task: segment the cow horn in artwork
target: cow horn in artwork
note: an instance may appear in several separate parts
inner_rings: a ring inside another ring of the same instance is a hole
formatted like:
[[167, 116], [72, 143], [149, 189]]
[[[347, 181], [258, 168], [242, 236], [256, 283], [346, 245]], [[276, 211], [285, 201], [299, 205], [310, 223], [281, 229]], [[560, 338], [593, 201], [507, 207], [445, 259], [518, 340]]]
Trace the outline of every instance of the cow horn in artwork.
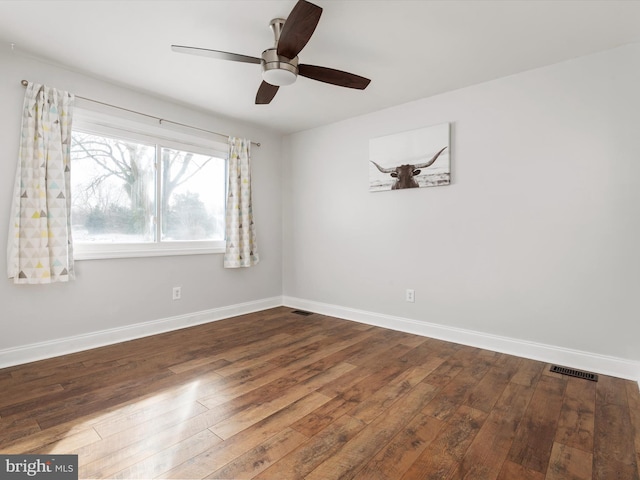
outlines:
[[415, 169], [418, 169], [425, 168], [431, 165], [436, 161], [439, 156], [447, 147], [445, 146], [433, 156], [433, 158], [427, 162], [419, 164], [414, 164]]

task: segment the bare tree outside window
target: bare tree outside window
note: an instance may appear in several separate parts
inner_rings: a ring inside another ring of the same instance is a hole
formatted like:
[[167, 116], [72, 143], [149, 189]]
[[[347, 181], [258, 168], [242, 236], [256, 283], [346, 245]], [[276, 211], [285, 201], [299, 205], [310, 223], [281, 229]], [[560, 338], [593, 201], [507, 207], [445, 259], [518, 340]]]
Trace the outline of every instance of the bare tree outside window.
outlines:
[[225, 177], [225, 162], [219, 158], [170, 149], [162, 148], [162, 210], [164, 214], [162, 218], [162, 240], [224, 240], [225, 193], [224, 184], [218, 180]]
[[[94, 134], [74, 131], [71, 145], [72, 171], [72, 216], [74, 240], [80, 242], [107, 243], [132, 243], [182, 240], [216, 240], [224, 238], [224, 191], [225, 159], [167, 148]], [[161, 150], [161, 171], [156, 170], [156, 150]], [[156, 222], [158, 214], [162, 223], [159, 236]], [[157, 175], [160, 175], [160, 190], [157, 189]]]

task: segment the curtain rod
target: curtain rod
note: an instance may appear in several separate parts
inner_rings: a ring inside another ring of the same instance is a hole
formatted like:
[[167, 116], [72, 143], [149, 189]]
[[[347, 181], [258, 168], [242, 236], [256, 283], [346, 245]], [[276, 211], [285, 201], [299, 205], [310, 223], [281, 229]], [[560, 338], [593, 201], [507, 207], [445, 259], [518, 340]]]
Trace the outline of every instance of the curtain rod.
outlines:
[[[137, 111], [111, 104], [77, 95], [73, 95], [77, 98], [87, 101], [103, 105], [132, 113], [154, 119], [159, 121], [159, 124], [168, 123], [216, 135], [225, 137], [229, 137], [229, 135], [196, 127], [189, 125], [165, 119]], [[24, 87], [28, 86], [28, 80], [22, 80], [21, 83]], [[251, 141], [251, 143], [259, 147], [262, 145], [258, 142]]]

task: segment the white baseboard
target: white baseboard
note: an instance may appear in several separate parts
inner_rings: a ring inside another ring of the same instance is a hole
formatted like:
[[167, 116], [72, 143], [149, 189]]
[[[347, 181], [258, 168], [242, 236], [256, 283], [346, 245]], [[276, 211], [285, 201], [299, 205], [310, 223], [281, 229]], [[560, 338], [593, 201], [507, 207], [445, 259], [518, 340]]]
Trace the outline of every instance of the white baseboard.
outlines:
[[283, 305], [367, 324], [522, 357], [637, 381], [640, 386], [640, 362], [614, 357], [521, 340], [393, 316], [286, 296], [269, 298], [238, 304], [111, 329], [0, 350], [0, 368], [27, 363], [171, 331], [277, 307]]
[[289, 307], [296, 308], [376, 326], [494, 351], [545, 362], [636, 381], [640, 384], [640, 362], [609, 356], [499, 336], [399, 317], [391, 316], [292, 297], [285, 296], [282, 303]]
[[209, 310], [130, 325], [123, 327], [99, 331], [76, 336], [63, 338], [0, 350], [0, 368], [27, 363], [126, 341], [197, 325], [282, 306], [282, 296], [270, 298], [222, 307]]

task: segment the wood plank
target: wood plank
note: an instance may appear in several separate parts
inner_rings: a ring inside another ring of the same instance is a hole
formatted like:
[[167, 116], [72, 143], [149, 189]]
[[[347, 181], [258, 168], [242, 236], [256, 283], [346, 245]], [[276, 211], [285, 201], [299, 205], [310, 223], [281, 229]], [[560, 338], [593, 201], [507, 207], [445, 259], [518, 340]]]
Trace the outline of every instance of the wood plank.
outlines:
[[374, 332], [367, 340], [365, 345], [356, 352], [354, 351], [343, 352], [349, 356], [349, 362], [355, 365], [362, 366], [366, 366], [372, 364], [376, 364], [379, 359], [384, 359], [391, 349], [398, 354], [395, 358], [404, 352], [410, 351], [411, 347], [398, 343], [405, 335], [401, 332], [379, 329]]
[[444, 387], [466, 368], [473, 364], [473, 359], [479, 354], [479, 350], [470, 347], [455, 351], [449, 358], [437, 367], [425, 380], [425, 382], [439, 387]]
[[[279, 397], [272, 400], [263, 402], [248, 410], [244, 410], [233, 416], [226, 419], [210, 428], [217, 435], [224, 439], [229, 438], [237, 433], [267, 417], [279, 411], [303, 397], [311, 393], [322, 385], [350, 370], [356, 367], [349, 364], [343, 363], [324, 371], [308, 380], [287, 389]], [[325, 397], [327, 402], [330, 399]]]
[[[85, 359], [82, 364], [93, 369], [100, 369], [103, 363], [110, 364], [114, 362], [122, 366], [143, 361], [155, 360], [163, 368], [201, 356], [209, 356], [241, 344], [249, 345], [254, 342], [262, 340], [266, 337], [280, 333], [287, 323], [277, 324], [265, 323], [259, 331], [247, 330], [243, 325], [242, 319], [237, 318], [237, 325], [226, 321], [215, 322], [216, 325], [207, 324], [136, 340], [97, 349], [98, 354]], [[214, 335], [209, 334], [211, 330], [215, 331]], [[178, 343], [182, 348], [175, 349]], [[237, 334], [244, 330], [244, 335]]]
[[410, 347], [413, 349], [418, 347], [424, 344], [428, 343], [428, 338], [410, 334], [406, 334], [403, 338], [399, 339], [399, 343], [406, 346]]
[[354, 480], [395, 480], [401, 478], [422, 453], [436, 438], [446, 423], [423, 413], [416, 416], [370, 461], [364, 467], [354, 478]]
[[324, 429], [299, 446], [293, 451], [256, 476], [256, 480], [263, 480], [304, 478], [319, 465], [342, 450], [345, 444], [349, 441], [367, 425], [363, 422], [348, 415], [344, 415]]
[[611, 377], [600, 375], [596, 390], [595, 427], [594, 436], [594, 457], [593, 478], [600, 480], [638, 480], [638, 469], [637, 458], [633, 440], [634, 436], [634, 429], [631, 423], [625, 381]]
[[[358, 332], [354, 335], [348, 335], [341, 339], [328, 339], [318, 345], [314, 345], [313, 348], [303, 348], [297, 351], [295, 355], [287, 354], [269, 360], [269, 362], [282, 367], [286, 365], [291, 366], [298, 364], [301, 358], [313, 362], [322, 360], [328, 364], [333, 364], [344, 363], [347, 357], [352, 365], [357, 366], [358, 364], [347, 352], [351, 352], [354, 346], [359, 349], [358, 345], [367, 345], [371, 340], [372, 334], [369, 332]], [[401, 346], [403, 352], [410, 347]]]
[[30, 382], [22, 385], [14, 387], [9, 390], [4, 390], [4, 395], [0, 396], [0, 409], [4, 417], [10, 416], [14, 413], [12, 409], [7, 407], [16, 406], [28, 401], [37, 403], [38, 402], [45, 401], [52, 396], [52, 394], [63, 392], [64, 388], [58, 383], [50, 385], [34, 385]]
[[20, 439], [37, 433], [41, 431], [40, 427], [35, 419], [27, 418], [26, 419], [22, 418], [17, 419], [10, 417], [8, 418], [0, 418], [0, 447], [14, 443]]
[[631, 422], [634, 428], [634, 442], [636, 453], [636, 462], [638, 467], [639, 477], [640, 475], [640, 393], [637, 382], [631, 382], [626, 382], [627, 396], [630, 414]]
[[419, 479], [424, 480], [436, 480], [447, 479], [452, 475], [467, 449], [479, 431], [487, 416], [485, 413], [462, 404], [441, 430], [437, 436], [425, 449], [400, 479], [405, 480]]
[[528, 469], [542, 473], [546, 473], [554, 439], [566, 384], [566, 380], [546, 376], [542, 376], [537, 383], [532, 399], [518, 428], [508, 458], [512, 462], [517, 463]]
[[214, 394], [200, 399], [201, 403], [209, 408], [213, 408], [218, 405], [250, 392], [255, 389], [268, 385], [274, 382], [291, 382], [301, 374], [309, 374], [323, 370], [328, 366], [343, 362], [338, 358], [331, 353], [343, 349], [356, 340], [352, 338], [342, 342], [338, 342], [322, 351], [313, 353], [293, 360], [289, 358], [281, 363], [270, 360], [260, 365], [236, 373], [228, 377], [229, 383]]
[[225, 351], [221, 353], [229, 363], [216, 371], [223, 376], [232, 375], [244, 369], [282, 356], [294, 349], [312, 348], [319, 345], [328, 338], [326, 333], [317, 333], [319, 334], [297, 338], [287, 334], [283, 334], [281, 339], [270, 338], [257, 348], [247, 349], [245, 345], [240, 345], [233, 351]]
[[[424, 413], [445, 421], [453, 415], [460, 405], [466, 402], [470, 394], [473, 389], [489, 370], [491, 364], [481, 359], [478, 355], [479, 351], [475, 351], [460, 364], [464, 367], [451, 381], [446, 384], [429, 404], [424, 408]], [[429, 383], [432, 379], [431, 376], [424, 380]]]
[[501, 468], [508, 455], [516, 434], [516, 429], [528, 406], [534, 391], [532, 387], [524, 387], [515, 383], [509, 383], [493, 408], [456, 469], [450, 479], [465, 480], [495, 479], [499, 476]]
[[[40, 454], [44, 453], [53, 454], [72, 454], [76, 452], [82, 447], [86, 445], [93, 444], [99, 441], [100, 437], [94, 429], [90, 428], [86, 428], [71, 434], [67, 432], [67, 433], [57, 439], [46, 444], [42, 444], [28, 452], [32, 454]], [[10, 448], [6, 450], [12, 450]]]
[[[193, 411], [185, 411], [181, 409], [137, 425], [101, 440], [91, 445], [84, 446], [76, 452], [82, 459], [83, 468], [81, 471], [86, 478], [108, 478], [127, 467], [131, 466], [151, 456], [170, 445], [187, 439], [205, 430], [217, 420], [217, 412], [213, 412], [201, 406], [194, 406]], [[208, 442], [219, 443], [220, 439], [216, 440], [212, 438]]]
[[487, 373], [470, 392], [465, 401], [465, 404], [473, 408], [489, 413], [519, 368], [520, 360], [516, 357], [505, 355], [501, 355]]
[[499, 476], [497, 480], [545, 480], [545, 474], [529, 469], [519, 464], [514, 463], [507, 460], [504, 464]]
[[604, 375], [600, 375], [599, 380], [596, 384], [596, 401], [598, 405], [611, 405], [628, 406], [628, 401], [626, 385], [626, 381], [624, 380], [609, 376]]
[[[400, 374], [394, 379], [379, 389], [372, 395], [367, 398], [356, 407], [349, 411], [349, 415], [359, 419], [368, 424], [388, 409], [393, 403], [406, 394], [425, 378], [429, 374], [429, 370], [418, 367], [414, 367]], [[430, 394], [433, 398], [437, 391], [437, 387], [432, 387]]]
[[286, 408], [248, 428], [210, 449], [186, 461], [163, 474], [164, 479], [189, 479], [204, 478], [270, 438], [325, 402], [327, 397], [314, 392], [292, 404]]
[[545, 480], [588, 480], [592, 478], [592, 468], [593, 458], [592, 454], [585, 451], [558, 443], [554, 443], [548, 469], [546, 475]]
[[[174, 438], [172, 441], [177, 443], [168, 443], [169, 447], [165, 444], [156, 448], [157, 453], [148, 456], [143, 460], [117, 472], [113, 473], [103, 470], [98, 473], [98, 478], [121, 479], [140, 479], [155, 478], [162, 475], [176, 466], [193, 457], [221, 443], [221, 439], [208, 430], [202, 430], [194, 435], [181, 440]], [[86, 474], [85, 478], [92, 478], [92, 476]]]
[[307, 324], [303, 335], [292, 335], [292, 329], [288, 328], [281, 338], [271, 337], [261, 344], [254, 344], [249, 350], [244, 344], [232, 349], [226, 349], [223, 357], [232, 363], [228, 367], [219, 369], [218, 373], [227, 376], [235, 373], [241, 369], [249, 367], [254, 364], [271, 360], [279, 364], [287, 363], [285, 357], [296, 359], [306, 355], [311, 352], [317, 352], [322, 349], [327, 353], [327, 347], [335, 348], [338, 343], [346, 342], [345, 345], [349, 345], [367, 338], [372, 334], [365, 331], [353, 329], [351, 325], [340, 323], [327, 327], [326, 322], [319, 321], [310, 325]]
[[94, 429], [85, 425], [73, 423], [59, 425], [45, 430], [41, 430], [36, 433], [6, 442], [2, 443], [2, 453], [9, 454], [48, 453], [52, 453], [50, 450], [58, 445], [63, 444], [74, 450], [66, 453], [71, 453], [82, 446], [91, 444], [100, 440], [100, 437]]
[[404, 371], [407, 366], [397, 362], [393, 362], [359, 381], [353, 384], [347, 390], [330, 385], [317, 390], [324, 395], [335, 396], [330, 401], [294, 424], [293, 428], [310, 437], [316, 434], [336, 419], [358, 407], [364, 401], [369, 398]]
[[11, 368], [9, 376], [13, 381], [14, 386], [28, 384], [35, 385], [50, 384], [53, 377], [57, 383], [75, 375], [81, 375], [86, 373], [86, 368], [81, 359], [74, 358], [74, 355], [63, 356], [16, 366]]
[[429, 357], [434, 356], [446, 360], [455, 354], [459, 350], [463, 350], [469, 347], [458, 344], [442, 340], [431, 338], [427, 338], [427, 341], [418, 348], [427, 352]]
[[[377, 374], [386, 367], [382, 366], [377, 368], [373, 366], [365, 367], [354, 365], [354, 368], [332, 382], [318, 389], [318, 392], [330, 397], [336, 397], [342, 395], [355, 385], [370, 377], [370, 380], [376, 378], [371, 376]], [[401, 371], [399, 368], [393, 372]]]
[[420, 383], [406, 395], [390, 406], [386, 414], [378, 417], [361, 431], [352, 439], [344, 445], [340, 452], [322, 463], [315, 469], [306, 475], [306, 480], [325, 480], [329, 478], [337, 480], [351, 478], [363, 467], [368, 459], [376, 454], [416, 415], [430, 400], [434, 391], [434, 387], [424, 383]]
[[164, 424], [175, 418], [183, 421], [207, 408], [202, 405], [195, 403], [200, 396], [209, 394], [219, 388], [221, 383], [221, 377], [217, 376], [214, 371], [208, 374], [200, 376], [201, 380], [178, 386], [165, 392], [134, 400], [121, 405], [102, 415], [97, 416], [85, 421], [85, 424], [93, 426], [103, 439], [120, 432], [132, 429], [141, 424], [145, 424], [150, 420], [159, 420]]
[[297, 370], [298, 366], [284, 369], [280, 369], [268, 362], [265, 362], [242, 370], [228, 377], [223, 377], [224, 381], [220, 383], [217, 389], [208, 395], [203, 396], [199, 398], [199, 402], [208, 408], [213, 408], [246, 394], [254, 390], [269, 384], [289, 375]]
[[347, 394], [338, 396], [333, 398], [296, 422], [292, 424], [292, 428], [309, 437], [313, 437], [357, 406], [366, 396], [362, 390], [353, 390]]
[[91, 424], [103, 439], [119, 434], [131, 436], [132, 431], [135, 431], [139, 428], [147, 428], [150, 422], [157, 422], [157, 425], [167, 426], [186, 421], [190, 418], [204, 412], [209, 410], [197, 402], [192, 397], [191, 401], [180, 400], [175, 402], [166, 401], [150, 404], [143, 407], [135, 408], [135, 405], [130, 405], [131, 408], [126, 408], [121, 412], [116, 413], [105, 418], [99, 418], [86, 424]]
[[555, 441], [560, 444], [581, 449], [586, 452], [593, 452], [593, 443], [595, 419], [596, 383], [576, 378], [568, 378], [562, 407], [555, 437]]
[[63, 391], [52, 394], [42, 398], [30, 400], [2, 409], [3, 416], [10, 416], [35, 417], [43, 429], [58, 425], [83, 415], [91, 415], [122, 403], [163, 385], [162, 379], [166, 385], [175, 382], [174, 374], [166, 370], [157, 371], [152, 369], [142, 371], [140, 376], [133, 376], [113, 384], [95, 383], [93, 387], [88, 386], [81, 391], [72, 393]]
[[220, 370], [232, 363], [225, 359], [218, 359], [214, 356], [211, 357], [203, 356], [191, 360], [185, 361], [169, 367], [169, 370], [174, 373], [178, 374], [198, 368], [203, 371]]
[[307, 437], [289, 428], [287, 428], [230, 462], [215, 472], [206, 477], [209, 479], [250, 479], [255, 477], [274, 463], [300, 445]]
[[510, 381], [525, 386], [535, 386], [542, 374], [542, 373], [546, 366], [544, 363], [528, 359], [521, 359], [520, 366], [517, 372], [513, 376]]

